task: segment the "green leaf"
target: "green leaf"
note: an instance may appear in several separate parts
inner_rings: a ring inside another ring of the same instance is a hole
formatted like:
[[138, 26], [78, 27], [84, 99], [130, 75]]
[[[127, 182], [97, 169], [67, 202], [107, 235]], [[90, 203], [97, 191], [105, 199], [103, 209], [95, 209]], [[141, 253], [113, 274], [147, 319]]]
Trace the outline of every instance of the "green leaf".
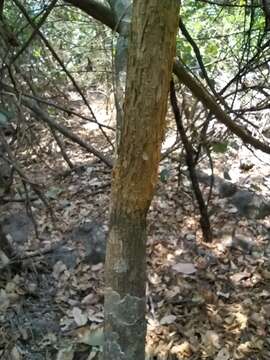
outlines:
[[226, 152], [228, 147], [228, 143], [220, 142], [214, 142], [216, 143], [212, 143], [212, 150], [217, 153], [224, 153]]
[[33, 56], [38, 59], [41, 58], [41, 48], [37, 48], [33, 50]]

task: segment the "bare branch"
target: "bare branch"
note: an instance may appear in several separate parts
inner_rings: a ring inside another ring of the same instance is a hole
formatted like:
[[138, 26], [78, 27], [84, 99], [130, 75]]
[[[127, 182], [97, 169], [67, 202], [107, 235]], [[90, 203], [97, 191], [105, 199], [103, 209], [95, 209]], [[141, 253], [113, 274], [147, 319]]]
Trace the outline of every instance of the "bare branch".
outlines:
[[95, 19], [99, 21], [110, 28], [115, 31], [115, 30], [118, 31], [117, 26], [117, 21], [112, 10], [109, 5], [107, 5], [97, 0], [65, 0], [65, 4], [66, 3], [70, 4], [80, 9], [84, 12], [91, 16]]
[[0, 0], [0, 20], [2, 21], [3, 20], [3, 16], [4, 4], [4, 0]]
[[241, 138], [243, 142], [252, 146], [266, 153], [270, 153], [270, 146], [253, 137], [248, 131], [239, 125], [234, 121], [230, 117], [222, 108], [216, 101], [214, 97], [210, 94], [204, 86], [188, 72], [184, 65], [178, 60], [176, 60], [173, 69], [175, 74], [178, 78], [181, 83], [188, 87], [195, 97], [203, 103], [203, 105], [213, 113], [219, 122], [223, 123], [228, 129], [240, 138]]
[[48, 6], [44, 14], [38, 23], [35, 27], [31, 35], [30, 36], [22, 46], [19, 50], [12, 58], [9, 64], [10, 65], [16, 61], [19, 57], [27, 48], [38, 32], [38, 31], [44, 23], [52, 10], [55, 6], [58, 0], [52, 0], [51, 4]]
[[27, 20], [33, 29], [35, 29], [37, 33], [45, 45], [49, 50], [54, 58], [60, 66], [72, 83], [74, 87], [81, 97], [89, 110], [92, 116], [96, 121], [97, 125], [98, 125], [101, 132], [110, 145], [114, 148], [109, 138], [104, 130], [99, 124], [93, 111], [85, 96], [80, 87], [77, 83], [75, 79], [68, 70], [65, 65], [56, 52], [51, 44], [48, 40], [39, 29], [39, 28], [36, 29], [35, 24], [31, 18], [28, 14], [27, 11], [21, 3], [17, 0], [13, 0], [13, 1], [20, 10]]
[[[70, 131], [68, 128], [63, 125], [58, 123], [53, 119], [42, 109], [38, 106], [37, 102], [29, 99], [25, 96], [21, 95], [20, 100], [22, 104], [33, 112], [35, 116], [42, 120], [47, 124], [54, 129], [58, 131], [71, 140], [87, 150], [98, 158], [109, 167], [112, 168], [112, 161], [106, 158], [102, 153], [97, 150], [92, 146], [83, 140], [78, 136]], [[10, 86], [1, 82], [0, 83], [0, 87], [8, 92], [13, 96], [16, 94], [15, 90]]]
[[185, 150], [185, 154], [186, 162], [189, 172], [190, 178], [193, 188], [194, 193], [197, 201], [201, 216], [200, 219], [201, 228], [203, 233], [204, 240], [207, 242], [212, 242], [212, 235], [210, 223], [206, 204], [205, 203], [200, 189], [198, 180], [196, 172], [196, 165], [194, 159], [194, 153], [192, 145], [186, 134], [186, 131], [183, 125], [182, 119], [178, 105], [175, 90], [174, 83], [172, 79], [170, 89], [170, 98], [171, 104], [175, 119], [177, 127], [179, 133]]

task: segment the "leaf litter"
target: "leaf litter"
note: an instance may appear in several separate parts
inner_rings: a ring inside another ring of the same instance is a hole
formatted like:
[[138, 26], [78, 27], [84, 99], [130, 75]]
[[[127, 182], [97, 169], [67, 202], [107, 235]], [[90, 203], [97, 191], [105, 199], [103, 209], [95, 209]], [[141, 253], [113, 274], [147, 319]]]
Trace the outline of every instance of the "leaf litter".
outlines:
[[[270, 358], [270, 272], [269, 217], [262, 220], [247, 219], [232, 211], [215, 191], [211, 205], [215, 210], [210, 218], [215, 237], [212, 244], [203, 243], [199, 223], [199, 217], [188, 182], [183, 181], [180, 190], [177, 183], [177, 164], [171, 159], [170, 174], [165, 181], [160, 181], [148, 216], [147, 273], [147, 320], [148, 326], [146, 346], [148, 359], [191, 359], [227, 360], [232, 359], [260, 359], [265, 360]], [[40, 256], [26, 258], [21, 265], [10, 273], [4, 269], [0, 277], [0, 356], [4, 359], [42, 359], [75, 360], [80, 356], [85, 359], [97, 359], [102, 348], [103, 336], [104, 266], [102, 262], [91, 264], [86, 256], [85, 244], [78, 238], [68, 236], [76, 227], [90, 220], [98, 221], [108, 231], [108, 206], [110, 195], [110, 174], [107, 169], [73, 144], [68, 144], [73, 163], [82, 164], [81, 173], [72, 172], [65, 176], [61, 176], [62, 163], [56, 158], [55, 169], [59, 170], [56, 177], [55, 171], [49, 173], [45, 163], [39, 167], [39, 174], [44, 173], [48, 199], [56, 217], [54, 225], [46, 209], [38, 202], [33, 207], [40, 234], [39, 238], [29, 237], [20, 248], [26, 254], [38, 248]], [[40, 251], [62, 243], [67, 246], [57, 261], [52, 261], [52, 254]], [[233, 228], [242, 233], [248, 240], [252, 239], [252, 247], [240, 241], [233, 244], [230, 238]], [[15, 204], [3, 210], [8, 212], [23, 211], [22, 204]], [[217, 164], [222, 164], [222, 155], [217, 155]], [[67, 257], [74, 254], [73, 261], [67, 262]], [[98, 140], [103, 148], [102, 140]], [[39, 358], [33, 354], [41, 354]]]

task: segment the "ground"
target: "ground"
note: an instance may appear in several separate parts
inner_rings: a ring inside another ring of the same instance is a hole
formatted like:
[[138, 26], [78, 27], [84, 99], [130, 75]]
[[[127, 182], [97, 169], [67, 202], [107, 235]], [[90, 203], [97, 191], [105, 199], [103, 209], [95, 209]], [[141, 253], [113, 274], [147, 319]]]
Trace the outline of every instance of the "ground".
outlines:
[[[221, 186], [215, 186], [209, 208], [214, 236], [213, 243], [207, 244], [203, 242], [199, 225], [199, 215], [185, 171], [178, 173], [178, 155], [174, 153], [161, 163], [160, 175], [156, 192], [148, 217], [147, 272], [147, 359], [208, 359], [219, 360], [242, 359], [270, 359], [270, 246], [269, 242], [270, 220], [269, 214], [257, 219], [256, 212], [244, 211], [238, 203], [233, 203], [232, 198], [220, 193]], [[1, 206], [0, 215], [10, 240], [24, 259], [1, 268], [0, 280], [0, 358], [8, 360], [40, 360], [44, 359], [71, 360], [98, 359], [102, 343], [103, 305], [103, 269], [110, 194], [110, 169], [69, 141], [65, 141], [66, 152], [78, 171], [69, 172], [57, 148], [48, 141], [45, 130], [41, 142], [42, 153], [36, 148], [31, 154], [32, 162], [21, 156], [25, 167], [29, 166], [29, 175], [42, 184], [52, 212], [48, 209], [40, 199], [34, 199], [32, 208], [35, 226], [25, 211], [24, 203], [15, 201]], [[256, 192], [266, 199], [269, 195], [268, 180], [270, 173], [269, 167], [261, 162], [254, 161], [253, 168], [246, 171], [240, 163], [240, 147], [225, 154], [217, 154], [213, 156], [216, 173], [221, 179], [228, 176], [240, 187], [241, 191], [256, 187]], [[71, 117], [69, 126], [101, 151], [113, 154], [112, 150], [96, 129]], [[210, 187], [202, 181], [201, 185], [206, 198]], [[201, 162], [200, 171], [208, 172], [207, 163]], [[96, 111], [103, 109], [103, 103], [95, 101]]]

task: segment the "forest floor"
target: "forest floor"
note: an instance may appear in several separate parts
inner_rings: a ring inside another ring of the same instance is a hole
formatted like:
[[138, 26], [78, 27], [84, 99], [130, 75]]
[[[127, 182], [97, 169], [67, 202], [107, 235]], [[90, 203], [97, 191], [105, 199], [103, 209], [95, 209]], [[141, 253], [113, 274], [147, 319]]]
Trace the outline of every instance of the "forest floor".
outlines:
[[[230, 202], [230, 197], [221, 197], [219, 189], [214, 186], [209, 208], [214, 239], [211, 245], [203, 242], [199, 224], [199, 214], [187, 176], [178, 172], [180, 155], [174, 155], [162, 160], [157, 190], [148, 215], [147, 271], [147, 359], [191, 359], [227, 360], [234, 359], [270, 359], [270, 214], [257, 219], [251, 211], [247, 216]], [[110, 170], [69, 140], [65, 140], [66, 153], [79, 171], [69, 171], [60, 153], [45, 131], [39, 135], [41, 140], [26, 156], [21, 156], [29, 175], [43, 186], [43, 190], [50, 206], [51, 212], [39, 198], [32, 201], [32, 214], [35, 226], [27, 214], [23, 203], [14, 201], [1, 206], [0, 215], [10, 240], [15, 244], [18, 253], [23, 255], [25, 259], [2, 269], [0, 276], [0, 360], [85, 360], [98, 359], [102, 343], [105, 240], [108, 230], [108, 217], [110, 193]], [[241, 169], [240, 153], [246, 149], [241, 147], [226, 153], [213, 155], [215, 174], [223, 178], [228, 171], [231, 178], [241, 189], [255, 190], [266, 199], [270, 192], [264, 181], [270, 178], [270, 167], [255, 157], [252, 169], [247, 170]], [[74, 132], [105, 153], [112, 154], [112, 150], [98, 131], [85, 122], [72, 117], [68, 120]], [[95, 102], [97, 114], [103, 117], [104, 101]], [[209, 174], [209, 165], [203, 160], [199, 169]], [[202, 188], [206, 198], [210, 187], [202, 183]], [[245, 156], [250, 160], [251, 153], [247, 152]]]

